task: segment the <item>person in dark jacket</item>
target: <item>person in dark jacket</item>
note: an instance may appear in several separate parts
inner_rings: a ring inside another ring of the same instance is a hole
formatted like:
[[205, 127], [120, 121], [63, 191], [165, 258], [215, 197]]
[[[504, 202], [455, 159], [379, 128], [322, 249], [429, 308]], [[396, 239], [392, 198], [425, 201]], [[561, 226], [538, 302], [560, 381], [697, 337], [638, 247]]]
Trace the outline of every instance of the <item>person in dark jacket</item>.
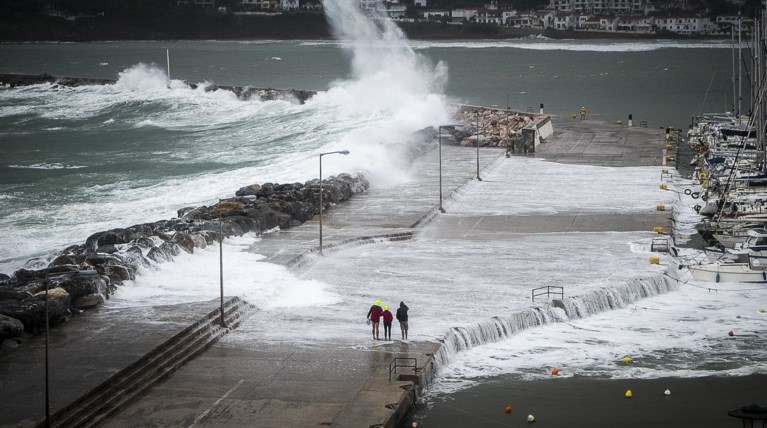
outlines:
[[380, 300], [376, 300], [374, 305], [372, 305], [367, 315], [368, 322], [372, 325], [372, 330], [373, 340], [379, 340], [379, 330], [380, 318], [383, 312], [383, 311], [380, 305], [381, 304]]
[[408, 336], [408, 313], [409, 307], [401, 301], [399, 307], [396, 312], [396, 317], [400, 324], [402, 340], [406, 340]]
[[385, 334], [385, 340], [391, 340], [391, 330], [392, 322], [394, 317], [390, 311], [388, 306], [384, 306], [384, 310], [382, 314], [383, 321]]

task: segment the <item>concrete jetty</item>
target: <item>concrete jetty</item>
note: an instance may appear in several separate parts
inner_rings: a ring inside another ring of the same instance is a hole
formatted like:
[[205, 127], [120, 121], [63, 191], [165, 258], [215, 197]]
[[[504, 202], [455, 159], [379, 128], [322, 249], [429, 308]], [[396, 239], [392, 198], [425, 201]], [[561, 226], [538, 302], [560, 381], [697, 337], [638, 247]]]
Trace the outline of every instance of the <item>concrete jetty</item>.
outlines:
[[[319, 426], [350, 427], [394, 427], [404, 419], [420, 389], [430, 381], [433, 356], [440, 346], [439, 341], [410, 342], [382, 342], [360, 348], [332, 344], [312, 345], [260, 341], [243, 326], [209, 348], [131, 404], [125, 406], [103, 424], [107, 426], [231, 426], [292, 427]], [[504, 239], [504, 233], [548, 233], [553, 228], [564, 231], [652, 230], [651, 226], [669, 225], [669, 212], [639, 215], [611, 215], [608, 222], [575, 212], [556, 215], [527, 216], [523, 219], [506, 216], [477, 216], [469, 221], [451, 222], [435, 213], [438, 202], [438, 158], [436, 150], [416, 159], [410, 176], [387, 188], [375, 188], [327, 212], [323, 218], [324, 241], [331, 252], [341, 242], [362, 239], [405, 239], [431, 218], [432, 229], [448, 237], [452, 233], [476, 234], [483, 239]], [[127, 334], [131, 324], [117, 319], [97, 335], [89, 331], [89, 318], [103, 316], [108, 307], [58, 327], [50, 346], [58, 361], [53, 378], [53, 412], [93, 388], [92, 374], [112, 372], [168, 339], [152, 333], [159, 330], [170, 336], [196, 317], [216, 307], [214, 302], [205, 302], [193, 311], [186, 305], [162, 307], [163, 319], [174, 322], [155, 321], [154, 311], [146, 308], [122, 308], [119, 312], [128, 319], [144, 319], [146, 324], [133, 324], [133, 329], [143, 334]], [[554, 118], [555, 134], [537, 147], [535, 156], [562, 162], [619, 166], [660, 165], [665, 143], [658, 130], [627, 127], [593, 121], [571, 122], [569, 118]], [[43, 338], [37, 337], [0, 359], [0, 403], [4, 426], [32, 426], [44, 419], [44, 397], [40, 388], [43, 368], [39, 353]], [[318, 223], [315, 219], [298, 227], [264, 237], [253, 250], [266, 256], [268, 261], [286, 265], [298, 270], [311, 265], [318, 242]], [[470, 148], [443, 146], [443, 185], [447, 199], [475, 177], [476, 151]], [[504, 150], [480, 148], [480, 168], [485, 168], [504, 158]], [[416, 367], [400, 367], [390, 380], [390, 366], [396, 361], [407, 364], [413, 358]], [[122, 338], [122, 343], [108, 346], [101, 342], [103, 334]], [[78, 347], [65, 347], [66, 339], [82, 337]], [[26, 376], [5, 376], [15, 370], [23, 370]], [[79, 377], [68, 367], [81, 367]], [[134, 356], [127, 349], [137, 350]]]

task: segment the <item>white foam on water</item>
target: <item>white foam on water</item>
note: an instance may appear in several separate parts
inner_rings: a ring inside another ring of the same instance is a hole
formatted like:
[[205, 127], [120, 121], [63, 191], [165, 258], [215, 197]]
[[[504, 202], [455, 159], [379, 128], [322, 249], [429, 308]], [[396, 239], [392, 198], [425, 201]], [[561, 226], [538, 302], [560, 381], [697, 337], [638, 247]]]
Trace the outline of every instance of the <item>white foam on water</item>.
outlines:
[[[416, 50], [450, 48], [483, 49], [517, 49], [551, 51], [551, 50], [593, 52], [642, 52], [668, 49], [731, 49], [730, 41], [713, 41], [709, 40], [699, 41], [655, 40], [642, 41], [624, 40], [607, 41], [603, 40], [598, 41], [588, 40], [558, 40], [543, 38], [519, 38], [521, 39], [483, 40], [447, 40], [443, 41], [437, 40], [421, 40], [413, 41], [409, 44]], [[349, 42], [342, 41], [302, 41], [301, 45], [345, 45]]]
[[473, 181], [467, 185], [458, 199], [447, 203], [449, 215], [509, 215], [554, 214], [562, 212], [601, 213], [649, 213], [657, 210], [657, 205], [670, 204], [676, 199], [677, 194], [659, 189], [660, 167], [606, 167], [583, 165], [571, 165], [549, 162], [539, 158], [510, 157], [502, 159], [482, 173], [483, 182]]
[[[0, 271], [16, 269], [29, 257], [79, 242], [96, 231], [173, 217], [178, 209], [187, 206], [209, 204], [243, 186], [257, 182], [301, 182], [318, 177], [318, 157], [320, 153], [344, 149], [352, 151], [349, 156], [329, 156], [322, 159], [324, 177], [344, 172], [366, 172], [374, 185], [384, 186], [409, 180], [409, 155], [403, 144], [416, 130], [446, 122], [449, 109], [442, 90], [446, 73], [442, 65], [433, 66], [411, 49], [396, 28], [387, 24], [386, 31], [377, 31], [368, 19], [356, 12], [355, 21], [360, 32], [345, 32], [346, 37], [367, 39], [349, 51], [354, 75], [339, 80], [328, 90], [320, 93], [303, 105], [288, 101], [241, 101], [230, 90], [205, 91], [210, 82], [202, 82], [195, 90], [178, 80], [170, 80], [162, 69], [151, 65], [137, 64], [121, 72], [117, 84], [65, 88], [43, 85], [3, 91], [0, 115], [28, 115], [38, 121], [80, 121], [75, 125], [88, 132], [83, 122], [96, 118], [99, 132], [181, 133], [182, 142], [188, 141], [189, 150], [177, 149], [167, 159], [191, 166], [201, 162], [234, 166], [212, 172], [163, 177], [159, 180], [148, 177], [129, 178], [73, 189], [72, 202], [41, 208], [42, 217], [56, 217], [58, 221], [22, 229], [19, 225], [33, 223], [32, 214], [18, 210], [0, 221], [0, 250]], [[130, 151], [111, 160], [132, 161]], [[357, 7], [350, 4], [335, 13], [345, 13]]]
[[[343, 299], [329, 290], [328, 285], [316, 280], [305, 280], [297, 278], [284, 267], [263, 261], [263, 256], [249, 252], [248, 248], [259, 239], [250, 234], [225, 240], [222, 246], [225, 273], [224, 278], [224, 291], [226, 296], [238, 296], [264, 311], [288, 308], [300, 308], [339, 303]], [[220, 297], [219, 256], [219, 246], [215, 244], [202, 249], [197, 249], [194, 254], [183, 253], [169, 263], [162, 263], [141, 271], [136, 280], [126, 282], [108, 302], [110, 307], [147, 306], [193, 302]]]
[[[614, 379], [640, 379], [670, 377], [696, 377], [714, 375], [745, 375], [767, 371], [767, 362], [763, 357], [767, 314], [759, 312], [767, 301], [767, 288], [737, 283], [714, 293], [691, 285], [682, 285], [678, 291], [638, 301], [625, 308], [606, 312], [586, 318], [552, 324], [521, 331], [507, 340], [473, 348], [457, 354], [443, 371], [431, 394], [450, 393], [494, 376], [506, 375], [528, 380], [551, 377], [551, 369], [558, 369], [561, 377], [584, 376]], [[625, 356], [632, 359], [628, 365], [622, 361]], [[728, 335], [730, 329], [734, 332], [733, 338]]]

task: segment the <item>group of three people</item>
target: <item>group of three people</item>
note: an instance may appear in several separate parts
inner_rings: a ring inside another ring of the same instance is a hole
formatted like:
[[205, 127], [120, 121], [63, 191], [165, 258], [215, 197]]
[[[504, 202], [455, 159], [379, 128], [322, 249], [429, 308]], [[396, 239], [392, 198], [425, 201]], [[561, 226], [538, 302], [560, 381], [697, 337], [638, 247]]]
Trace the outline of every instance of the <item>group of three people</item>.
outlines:
[[[382, 317], [384, 326], [385, 340], [391, 340], [391, 326], [394, 317], [390, 311], [388, 306], [381, 307], [381, 300], [376, 300], [374, 305], [372, 305], [367, 315], [368, 323], [372, 325], [372, 330], [373, 340], [380, 340], [379, 335], [379, 325]], [[408, 335], [408, 306], [401, 302], [396, 312], [396, 317], [400, 324], [402, 340], [406, 340]]]

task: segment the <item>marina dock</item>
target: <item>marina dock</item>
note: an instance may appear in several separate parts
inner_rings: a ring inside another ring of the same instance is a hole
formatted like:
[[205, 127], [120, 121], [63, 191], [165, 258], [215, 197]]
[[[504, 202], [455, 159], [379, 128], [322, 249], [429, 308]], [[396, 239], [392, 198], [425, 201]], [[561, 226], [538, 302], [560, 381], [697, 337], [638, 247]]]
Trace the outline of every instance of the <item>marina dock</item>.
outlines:
[[[362, 347], [264, 342], [249, 334], [244, 313], [241, 328], [232, 329], [224, 339], [205, 346], [190, 355], [187, 363], [171, 370], [157, 384], [103, 418], [103, 426], [227, 426], [294, 427], [317, 426], [350, 427], [396, 427], [411, 411], [422, 388], [430, 383], [440, 341], [382, 342]], [[494, 215], [438, 215], [439, 157], [436, 149], [415, 160], [412, 177], [388, 188], [373, 188], [325, 212], [323, 228], [327, 253], [374, 241], [408, 239], [428, 223], [430, 232], [446, 238], [459, 237], [481, 240], [502, 240], [511, 235], [559, 232], [651, 231], [655, 226], [670, 229], [671, 213], [594, 215], [575, 211], [553, 215], [508, 216]], [[54, 329], [50, 345], [54, 367], [50, 374], [53, 415], [106, 382], [143, 355], [165, 345], [196, 320], [214, 314], [218, 302], [205, 302], [193, 305], [164, 306], [160, 309], [134, 308], [111, 311], [107, 307], [84, 314]], [[563, 117], [553, 117], [554, 135], [538, 146], [534, 156], [555, 162], [617, 167], [660, 165], [667, 161], [665, 131]], [[0, 359], [0, 412], [3, 426], [36, 426], [44, 421], [42, 337], [38, 336]], [[316, 255], [318, 223], [316, 219], [295, 228], [264, 236], [252, 251], [265, 255], [267, 260], [299, 271], [310, 267]], [[475, 178], [476, 156], [473, 148], [445, 145], [442, 149], [443, 184], [446, 202], [461, 195]], [[507, 159], [503, 149], [479, 149], [480, 173]], [[98, 335], [91, 334], [90, 327], [102, 317], [111, 317]], [[511, 174], [508, 181], [486, 182], [490, 186], [514, 185]], [[582, 183], [586, 186], [604, 186], [610, 183]]]

